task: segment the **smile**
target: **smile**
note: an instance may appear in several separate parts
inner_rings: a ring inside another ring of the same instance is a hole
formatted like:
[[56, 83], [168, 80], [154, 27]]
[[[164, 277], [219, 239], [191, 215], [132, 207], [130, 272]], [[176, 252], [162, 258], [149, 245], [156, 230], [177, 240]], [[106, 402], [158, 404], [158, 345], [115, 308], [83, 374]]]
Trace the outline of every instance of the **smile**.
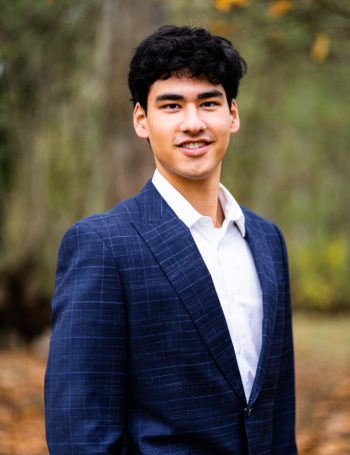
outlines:
[[199, 157], [204, 155], [209, 151], [209, 147], [212, 142], [211, 141], [203, 140], [192, 141], [194, 140], [190, 141], [185, 141], [181, 143], [180, 142], [177, 146], [182, 152], [184, 154], [190, 157]]
[[203, 142], [187, 142], [180, 145], [182, 147], [192, 149], [196, 149], [204, 146], [207, 145], [207, 142], [201, 141]]

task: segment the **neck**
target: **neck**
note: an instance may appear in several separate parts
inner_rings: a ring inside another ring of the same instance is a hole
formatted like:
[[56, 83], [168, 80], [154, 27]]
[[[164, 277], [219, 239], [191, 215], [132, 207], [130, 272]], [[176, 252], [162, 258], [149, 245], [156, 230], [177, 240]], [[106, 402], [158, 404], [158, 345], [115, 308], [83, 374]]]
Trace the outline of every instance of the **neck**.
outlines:
[[221, 227], [224, 220], [224, 214], [218, 198], [220, 173], [218, 175], [215, 179], [208, 179], [190, 180], [179, 176], [175, 179], [169, 177], [160, 171], [163, 175], [201, 215], [208, 216], [211, 218], [215, 227]]

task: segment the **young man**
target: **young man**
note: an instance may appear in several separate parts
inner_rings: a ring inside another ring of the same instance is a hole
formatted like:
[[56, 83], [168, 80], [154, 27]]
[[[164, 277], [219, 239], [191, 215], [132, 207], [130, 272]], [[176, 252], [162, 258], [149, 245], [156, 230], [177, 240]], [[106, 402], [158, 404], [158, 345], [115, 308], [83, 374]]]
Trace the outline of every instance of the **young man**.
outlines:
[[277, 227], [238, 205], [230, 193], [219, 183], [222, 160], [227, 150], [230, 136], [239, 130], [239, 119], [236, 100], [239, 82], [246, 69], [246, 63], [228, 41], [199, 28], [165, 26], [145, 39], [137, 49], [130, 66], [129, 83], [134, 104], [134, 124], [137, 135], [148, 140], [158, 169], [140, 194], [116, 206], [109, 212], [82, 220], [67, 232], [60, 247], [55, 295], [53, 301], [53, 330], [45, 385], [47, 438], [50, 454], [126, 454], [289, 455], [297, 453], [294, 432], [294, 383], [290, 296], [285, 244]]

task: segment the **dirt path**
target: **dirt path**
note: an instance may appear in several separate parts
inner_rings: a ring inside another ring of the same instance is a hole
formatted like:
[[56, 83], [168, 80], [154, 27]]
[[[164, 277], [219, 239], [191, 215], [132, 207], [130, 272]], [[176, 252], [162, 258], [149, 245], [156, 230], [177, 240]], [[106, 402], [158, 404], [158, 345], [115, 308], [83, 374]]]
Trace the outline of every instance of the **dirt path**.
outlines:
[[350, 316], [334, 318], [327, 317], [323, 318], [307, 317], [295, 317], [294, 331], [295, 335], [296, 366], [298, 425], [297, 432], [300, 455], [350, 455]]
[[42, 395], [45, 360], [28, 351], [23, 351], [0, 352], [0, 455], [47, 455], [44, 433], [43, 402]]

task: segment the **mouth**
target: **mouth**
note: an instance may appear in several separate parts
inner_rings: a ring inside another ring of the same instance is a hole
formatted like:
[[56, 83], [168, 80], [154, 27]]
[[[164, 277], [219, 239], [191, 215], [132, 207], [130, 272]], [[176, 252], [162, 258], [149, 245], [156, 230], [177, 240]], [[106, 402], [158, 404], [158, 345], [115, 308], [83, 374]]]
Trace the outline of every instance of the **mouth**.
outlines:
[[201, 155], [207, 152], [209, 145], [213, 142], [206, 140], [202, 139], [200, 140], [192, 140], [184, 141], [178, 144], [177, 143], [177, 147], [181, 149], [185, 154], [192, 156], [196, 156]]

